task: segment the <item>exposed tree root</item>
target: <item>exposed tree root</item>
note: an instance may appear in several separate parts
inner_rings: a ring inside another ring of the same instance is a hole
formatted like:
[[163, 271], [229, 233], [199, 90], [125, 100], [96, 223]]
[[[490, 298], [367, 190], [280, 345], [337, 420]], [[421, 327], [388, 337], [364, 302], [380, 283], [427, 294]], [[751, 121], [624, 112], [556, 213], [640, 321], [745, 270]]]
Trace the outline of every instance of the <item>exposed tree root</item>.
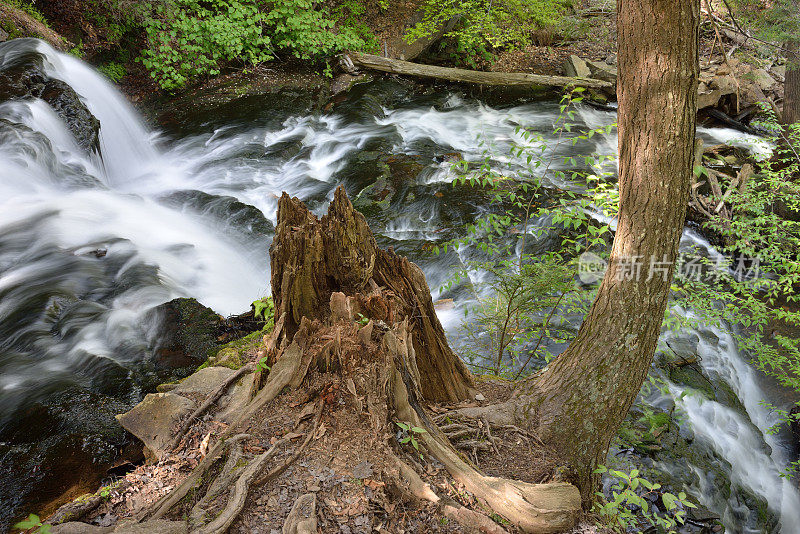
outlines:
[[185, 480], [181, 485], [174, 490], [157, 501], [150, 507], [145, 510], [137, 516], [137, 521], [161, 519], [169, 510], [189, 493], [195, 486], [199, 485], [203, 476], [223, 454], [225, 449], [236, 444], [236, 443], [249, 437], [247, 434], [239, 434], [226, 439], [222, 439], [218, 441], [212, 449]]
[[[512, 480], [485, 476], [463, 460], [433, 423], [424, 421], [427, 417], [422, 410], [411, 405], [420, 405], [406, 386], [402, 370], [395, 369], [393, 380], [392, 395], [394, 407], [400, 419], [428, 429], [420, 438], [430, 453], [443, 463], [452, 476], [477, 498], [492, 510], [508, 520], [525, 532], [548, 533], [560, 532], [573, 527], [582, 504], [578, 489], [570, 484], [556, 483], [538, 485]], [[401, 338], [408, 335], [398, 328], [397, 337]], [[398, 347], [408, 350], [408, 344], [397, 343]], [[401, 353], [395, 362], [405, 359]], [[394, 332], [388, 332], [386, 337], [394, 336]]]
[[282, 530], [282, 534], [317, 534], [316, 501], [316, 494], [312, 493], [308, 493], [303, 495], [296, 500], [285, 521]]
[[252, 363], [248, 363], [241, 368], [222, 383], [215, 391], [211, 393], [203, 404], [199, 407], [185, 420], [176, 434], [165, 450], [172, 451], [178, 446], [195, 421], [219, 400], [231, 385], [236, 383], [242, 376], [252, 371], [254, 367]]
[[[214, 534], [226, 532], [233, 524], [247, 525], [244, 511], [249, 497], [258, 490], [264, 500], [282, 472], [311, 450], [328, 454], [335, 460], [347, 439], [360, 441], [356, 448], [371, 459], [378, 472], [355, 476], [355, 467], [347, 467], [360, 482], [358, 498], [378, 498], [356, 512], [336, 511], [338, 504], [308, 496], [311, 485], [304, 486], [283, 525], [284, 534], [315, 532], [314, 523], [340, 513], [363, 514], [376, 507], [384, 509], [387, 522], [394, 522], [392, 498], [379, 488], [394, 481], [417, 502], [478, 532], [503, 534], [507, 531], [487, 516], [492, 512], [524, 532], [545, 534], [567, 530], [575, 524], [582, 503], [577, 488], [565, 483], [535, 484], [484, 475], [462, 458], [448, 439], [472, 451], [499, 452], [488, 415], [471, 422], [468, 417], [440, 428], [423, 406], [424, 391], [438, 391], [441, 398], [472, 392], [472, 379], [459, 361], [425, 361], [453, 357], [430, 304], [430, 293], [417, 267], [368, 243], [366, 258], [362, 257], [365, 223], [339, 189], [327, 221], [319, 222], [295, 199], [281, 198], [278, 229], [273, 246], [273, 262], [281, 256], [294, 267], [273, 268], [273, 292], [281, 326], [265, 342], [272, 365], [262, 387], [184, 481], [138, 516], [139, 521], [157, 519], [169, 514], [187, 514], [193, 533]], [[413, 467], [398, 458], [401, 446], [393, 437], [401, 421], [427, 430], [416, 435], [426, 452], [444, 465], [446, 472], [430, 464]], [[304, 440], [291, 454], [267, 471], [269, 463], [289, 441], [303, 436], [295, 431], [301, 423], [306, 425]], [[444, 489], [441, 495], [419, 474], [435, 468]], [[203, 483], [201, 478], [224, 457], [225, 461], [214, 480]], [[326, 269], [345, 279], [338, 281], [348, 293], [331, 291], [336, 276], [325, 276]], [[266, 438], [272, 447], [246, 462], [247, 451], [259, 451]], [[372, 314], [366, 326], [353, 321], [355, 313]], [[358, 428], [347, 438], [339, 436], [351, 423]], [[324, 240], [320, 232], [341, 236], [340, 242]], [[284, 421], [265, 433], [265, 421]], [[449, 495], [467, 495], [464, 503], [456, 503]], [[318, 256], [321, 243], [327, 248], [324, 262]], [[458, 385], [441, 386], [450, 378], [460, 381]], [[322, 414], [333, 432], [325, 434]], [[302, 287], [301, 280], [314, 287]], [[284, 402], [271, 402], [280, 396]]]

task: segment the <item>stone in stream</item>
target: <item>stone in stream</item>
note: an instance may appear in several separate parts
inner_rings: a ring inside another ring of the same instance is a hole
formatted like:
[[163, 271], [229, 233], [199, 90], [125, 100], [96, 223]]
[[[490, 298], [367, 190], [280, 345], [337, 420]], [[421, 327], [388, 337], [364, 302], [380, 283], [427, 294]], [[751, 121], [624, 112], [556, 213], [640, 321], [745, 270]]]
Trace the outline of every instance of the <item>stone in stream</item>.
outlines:
[[175, 369], [189, 367], [196, 367], [207, 359], [219, 346], [217, 339], [218, 331], [224, 320], [212, 310], [199, 303], [194, 299], [177, 298], [160, 306], [152, 312], [160, 322], [159, 343], [155, 350], [154, 362], [162, 369]]
[[[14, 57], [3, 64], [3, 57], [0, 53], [0, 64], [4, 65], [0, 71], [0, 102], [38, 98], [46, 102], [63, 121], [74, 137], [79, 146], [88, 151], [99, 151], [99, 141], [100, 122], [89, 110], [75, 91], [63, 81], [51, 78], [45, 70], [43, 55], [33, 52], [25, 52]], [[13, 42], [3, 46], [13, 47]]]

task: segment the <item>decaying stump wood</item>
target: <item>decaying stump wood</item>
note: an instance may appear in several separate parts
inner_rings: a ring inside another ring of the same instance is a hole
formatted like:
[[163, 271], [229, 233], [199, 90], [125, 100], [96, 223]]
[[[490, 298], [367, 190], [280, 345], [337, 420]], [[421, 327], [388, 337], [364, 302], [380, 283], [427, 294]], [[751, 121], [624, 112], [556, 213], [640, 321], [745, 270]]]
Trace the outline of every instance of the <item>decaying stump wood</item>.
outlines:
[[472, 397], [473, 389], [471, 374], [449, 346], [443, 329], [434, 310], [429, 288], [421, 270], [406, 258], [378, 247], [364, 217], [352, 207], [342, 186], [336, 190], [328, 214], [319, 219], [309, 212], [301, 201], [284, 193], [278, 204], [278, 225], [271, 249], [272, 291], [277, 317], [285, 314], [282, 335], [287, 340], [293, 339], [303, 317], [309, 320], [325, 320], [330, 315], [331, 294], [341, 292], [350, 297], [350, 310], [340, 312], [356, 317], [358, 313], [373, 321], [394, 324], [408, 317], [417, 359], [415, 364], [420, 374], [422, 393], [429, 401], [459, 401]]
[[610, 92], [614, 92], [614, 84], [607, 81], [589, 78], [543, 75], [524, 73], [487, 72], [481, 71], [426, 65], [357, 52], [349, 52], [342, 57], [342, 65], [369, 69], [396, 74], [414, 76], [434, 78], [455, 82], [494, 86], [525, 87], [547, 86], [560, 87], [583, 87], [591, 89], [601, 89]]
[[[277, 232], [272, 249], [272, 288], [278, 319], [274, 333], [264, 341], [273, 361], [261, 389], [241, 411], [239, 418], [220, 435], [215, 444], [184, 482], [136, 516], [144, 524], [162, 517], [189, 495], [191, 532], [222, 534], [239, 518], [252, 489], [272, 482], [301, 457], [329, 443], [319, 423], [326, 417], [336, 420], [335, 411], [351, 412], [364, 424], [359, 429], [380, 457], [394, 459], [381, 474], [390, 485], [397, 481], [413, 497], [436, 503], [440, 512], [472, 530], [501, 534], [507, 532], [482, 512], [490, 509], [525, 533], [546, 534], [561, 532], [574, 526], [582, 503], [577, 487], [565, 483], [537, 484], [486, 476], [463, 460], [423, 407], [432, 398], [455, 400], [472, 395], [471, 375], [450, 348], [434, 312], [428, 287], [419, 268], [404, 258], [378, 248], [363, 216], [355, 211], [340, 187], [327, 215], [318, 220], [299, 201], [284, 194], [279, 203]], [[426, 453], [438, 459], [456, 481], [480, 503], [481, 510], [470, 510], [425, 483], [410, 466], [398, 458], [403, 452], [394, 435], [398, 420], [422, 427], [419, 438]], [[236, 432], [258, 431], [259, 419], [284, 392], [305, 391], [304, 408], [293, 428], [262, 454], [249, 459], [242, 442], [256, 436]], [[313, 496], [299, 498], [283, 528], [285, 534], [317, 531]], [[276, 451], [302, 435], [295, 432], [306, 424], [303, 443], [285, 451], [284, 459], [265, 472]], [[201, 484], [202, 476], [225, 457], [224, 465], [209, 484]], [[357, 313], [369, 318], [367, 323], [356, 319]], [[302, 422], [313, 411], [313, 422]], [[204, 496], [189, 494], [204, 489]]]

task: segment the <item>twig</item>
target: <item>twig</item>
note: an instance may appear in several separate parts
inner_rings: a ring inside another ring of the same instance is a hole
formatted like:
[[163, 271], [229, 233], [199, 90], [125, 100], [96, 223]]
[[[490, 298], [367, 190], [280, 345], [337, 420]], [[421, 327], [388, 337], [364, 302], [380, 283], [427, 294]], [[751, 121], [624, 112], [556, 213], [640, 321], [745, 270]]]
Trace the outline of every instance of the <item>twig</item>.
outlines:
[[567, 291], [566, 290], [561, 293], [558, 300], [550, 312], [542, 328], [542, 332], [538, 340], [536, 345], [529, 355], [526, 361], [514, 377], [514, 381], [518, 379], [533, 357], [538, 349], [543, 339], [548, 326], [551, 319], [555, 311], [560, 304]]

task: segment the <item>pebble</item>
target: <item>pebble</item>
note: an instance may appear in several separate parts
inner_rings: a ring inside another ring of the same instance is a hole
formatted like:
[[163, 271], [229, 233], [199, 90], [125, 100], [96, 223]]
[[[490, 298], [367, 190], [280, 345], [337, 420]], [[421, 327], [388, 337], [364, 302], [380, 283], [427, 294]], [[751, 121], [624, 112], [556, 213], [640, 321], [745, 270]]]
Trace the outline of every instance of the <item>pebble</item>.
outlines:
[[484, 395], [481, 393], [477, 393], [475, 396], [475, 400], [482, 402], [486, 400]]

